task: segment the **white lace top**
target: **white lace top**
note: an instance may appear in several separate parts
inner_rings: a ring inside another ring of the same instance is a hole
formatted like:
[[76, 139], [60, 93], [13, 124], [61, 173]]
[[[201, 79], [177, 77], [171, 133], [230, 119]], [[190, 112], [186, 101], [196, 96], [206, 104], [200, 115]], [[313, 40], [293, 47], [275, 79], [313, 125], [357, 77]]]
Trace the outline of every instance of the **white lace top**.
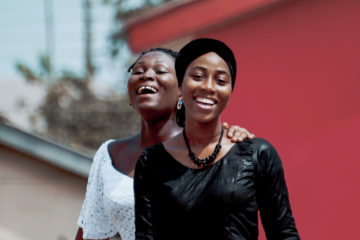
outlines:
[[104, 239], [109, 238], [115, 235], [119, 232], [122, 240], [135, 240], [134, 206], [133, 178], [130, 177], [120, 172], [114, 168], [108, 150], [108, 145], [112, 140], [108, 140], [99, 148], [94, 157], [88, 180], [86, 195], [78, 221], [78, 226], [83, 229], [83, 239]]

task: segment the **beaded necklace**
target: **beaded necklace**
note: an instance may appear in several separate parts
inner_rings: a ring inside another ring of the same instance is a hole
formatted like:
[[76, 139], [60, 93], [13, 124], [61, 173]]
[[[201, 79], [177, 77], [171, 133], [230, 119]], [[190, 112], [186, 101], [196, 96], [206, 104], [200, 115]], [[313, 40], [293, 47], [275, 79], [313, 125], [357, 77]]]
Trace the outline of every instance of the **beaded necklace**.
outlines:
[[189, 145], [187, 137], [185, 131], [185, 127], [183, 130], [183, 134], [185, 143], [187, 147], [189, 153], [188, 154], [191, 160], [198, 166], [206, 167], [208, 166], [215, 160], [221, 149], [221, 142], [223, 135], [224, 131], [224, 127], [222, 125], [220, 137], [218, 142], [212, 154], [205, 158], [201, 159], [196, 157], [194, 153], [191, 149]]

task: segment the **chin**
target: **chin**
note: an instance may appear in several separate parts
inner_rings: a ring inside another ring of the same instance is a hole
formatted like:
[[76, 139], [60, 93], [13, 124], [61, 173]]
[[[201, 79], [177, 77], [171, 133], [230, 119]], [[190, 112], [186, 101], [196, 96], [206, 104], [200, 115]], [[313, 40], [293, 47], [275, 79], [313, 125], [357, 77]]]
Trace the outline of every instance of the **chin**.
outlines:
[[207, 124], [218, 120], [220, 118], [217, 116], [195, 116], [197, 117], [192, 118], [196, 121], [202, 124]]

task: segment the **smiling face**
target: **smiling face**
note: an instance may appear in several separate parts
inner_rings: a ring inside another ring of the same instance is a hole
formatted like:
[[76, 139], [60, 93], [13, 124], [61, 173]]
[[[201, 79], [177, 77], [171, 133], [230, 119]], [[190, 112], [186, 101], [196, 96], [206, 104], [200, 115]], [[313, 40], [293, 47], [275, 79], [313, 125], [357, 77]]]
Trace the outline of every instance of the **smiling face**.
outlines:
[[204, 123], [219, 119], [220, 115], [226, 107], [230, 99], [232, 89], [231, 82], [231, 77], [229, 68], [225, 61], [220, 56], [213, 52], [209, 52], [193, 60], [187, 68], [185, 72], [184, 79], [181, 88], [181, 92], [186, 112], [186, 121], [190, 121], [193, 120]]
[[177, 83], [174, 66], [174, 58], [165, 53], [158, 51], [153, 51], [145, 54], [137, 61], [132, 70], [132, 72], [128, 82], [128, 92], [132, 106], [144, 117], [145, 113], [146, 115], [155, 118], [161, 117], [165, 114], [171, 114], [174, 110], [180, 92]]

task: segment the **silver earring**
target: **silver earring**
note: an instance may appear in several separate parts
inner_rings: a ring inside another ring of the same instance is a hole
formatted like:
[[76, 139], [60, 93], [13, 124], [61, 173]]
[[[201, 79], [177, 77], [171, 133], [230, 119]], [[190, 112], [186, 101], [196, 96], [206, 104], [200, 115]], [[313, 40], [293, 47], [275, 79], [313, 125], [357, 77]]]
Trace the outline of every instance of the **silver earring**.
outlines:
[[183, 102], [181, 98], [177, 103], [177, 108], [179, 111], [182, 107]]

